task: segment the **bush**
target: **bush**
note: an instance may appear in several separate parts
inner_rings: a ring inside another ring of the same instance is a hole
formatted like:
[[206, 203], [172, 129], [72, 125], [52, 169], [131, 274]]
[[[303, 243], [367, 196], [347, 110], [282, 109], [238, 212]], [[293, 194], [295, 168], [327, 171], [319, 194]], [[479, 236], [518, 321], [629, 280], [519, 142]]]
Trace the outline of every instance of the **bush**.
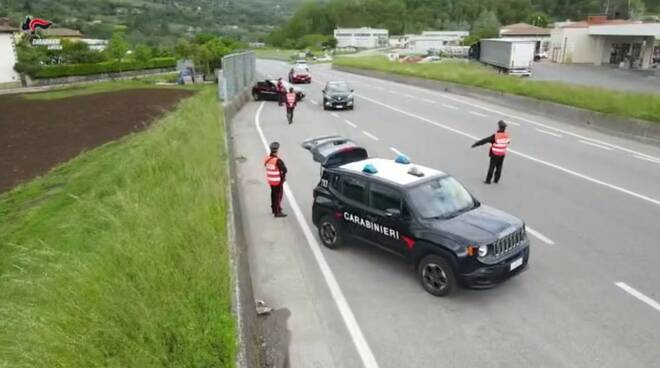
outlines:
[[176, 67], [176, 59], [171, 57], [165, 57], [163, 58], [155, 58], [145, 62], [133, 61], [116, 62], [116, 61], [91, 64], [52, 65], [49, 66], [17, 65], [17, 68], [35, 78], [52, 78], [74, 76], [80, 76], [128, 71]]

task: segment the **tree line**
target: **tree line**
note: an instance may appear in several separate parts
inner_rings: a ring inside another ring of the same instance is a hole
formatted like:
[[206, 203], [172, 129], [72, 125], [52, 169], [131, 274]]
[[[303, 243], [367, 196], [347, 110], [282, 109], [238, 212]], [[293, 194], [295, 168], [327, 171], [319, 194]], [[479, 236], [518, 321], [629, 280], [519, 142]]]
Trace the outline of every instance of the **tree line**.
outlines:
[[280, 47], [295, 48], [319, 46], [308, 41], [319, 41], [319, 36], [330, 35], [336, 27], [351, 27], [368, 26], [388, 29], [391, 35], [398, 35], [418, 33], [424, 30], [469, 30], [477, 37], [489, 37], [496, 36], [500, 25], [524, 22], [541, 26], [545, 26], [553, 21], [562, 21], [567, 19], [580, 20], [590, 15], [606, 14], [611, 18], [627, 19], [642, 17], [646, 13], [660, 12], [660, 0], [330, 0], [326, 2], [311, 2], [304, 5], [292, 16], [286, 24], [274, 30], [266, 39], [269, 44]]

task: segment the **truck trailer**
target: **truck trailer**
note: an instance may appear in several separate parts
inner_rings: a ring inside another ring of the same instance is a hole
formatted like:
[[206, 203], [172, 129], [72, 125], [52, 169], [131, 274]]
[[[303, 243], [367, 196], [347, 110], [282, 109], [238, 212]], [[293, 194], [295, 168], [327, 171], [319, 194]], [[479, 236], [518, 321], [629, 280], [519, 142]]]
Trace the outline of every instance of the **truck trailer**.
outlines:
[[473, 46], [470, 52], [472, 58], [478, 59], [482, 63], [493, 67], [503, 72], [510, 74], [526, 76], [530, 76], [536, 48], [536, 43], [532, 41], [513, 39], [499, 38], [501, 39], [483, 39], [478, 43]]

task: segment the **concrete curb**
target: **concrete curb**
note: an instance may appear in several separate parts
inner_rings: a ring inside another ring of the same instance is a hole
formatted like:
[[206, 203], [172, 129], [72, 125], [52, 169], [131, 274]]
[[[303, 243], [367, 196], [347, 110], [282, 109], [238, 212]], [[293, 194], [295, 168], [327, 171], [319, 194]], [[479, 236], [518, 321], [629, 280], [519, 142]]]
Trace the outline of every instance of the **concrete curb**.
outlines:
[[372, 77], [460, 95], [527, 111], [574, 125], [591, 129], [657, 146], [660, 146], [660, 124], [637, 119], [621, 117], [532, 98], [508, 94], [475, 87], [440, 81], [407, 76], [378, 71], [341, 66], [337, 66], [333, 64], [331, 69], [339, 71]]
[[231, 122], [240, 109], [248, 102], [251, 96], [251, 91], [247, 88], [243, 93], [231, 100], [224, 103], [225, 145], [225, 153], [229, 162], [227, 166], [229, 184], [227, 189], [228, 203], [228, 214], [227, 219], [228, 239], [231, 255], [234, 294], [232, 300], [232, 307], [237, 318], [238, 342], [238, 351], [236, 359], [236, 367], [240, 368], [257, 367], [263, 366], [260, 342], [260, 332], [253, 290], [248, 257], [247, 246], [243, 225], [241, 219], [241, 207], [239, 201], [238, 189], [235, 184], [237, 180], [236, 176], [236, 158], [234, 154], [234, 149]]

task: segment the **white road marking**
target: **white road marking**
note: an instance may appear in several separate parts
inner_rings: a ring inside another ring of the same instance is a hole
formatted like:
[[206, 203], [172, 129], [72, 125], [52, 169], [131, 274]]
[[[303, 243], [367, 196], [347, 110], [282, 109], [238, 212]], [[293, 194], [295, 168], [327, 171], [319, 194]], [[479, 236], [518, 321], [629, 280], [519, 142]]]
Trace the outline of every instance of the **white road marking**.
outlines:
[[[509, 149], [508, 151], [511, 153], [527, 159], [555, 169], [580, 178], [609, 188], [646, 201], [654, 204], [660, 206], [660, 200], [655, 199], [647, 196], [603, 181], [543, 160], [531, 156], [515, 150]], [[470, 134], [426, 118], [394, 107], [362, 95], [362, 99], [414, 118], [474, 140], [477, 140], [478, 138]]]
[[584, 144], [600, 148], [605, 150], [612, 151], [613, 149], [613, 148], [595, 143], [588, 141], [583, 140], [579, 140], [579, 142]]
[[[526, 118], [511, 114], [481, 105], [467, 101], [461, 98], [458, 98], [451, 94], [438, 91], [385, 80], [376, 78], [367, 77], [349, 73], [351, 76], [366, 80], [370, 83], [376, 82], [380, 82], [391, 85], [393, 84], [424, 93], [430, 93], [428, 92], [439, 94], [448, 99], [453, 101], [477, 108], [511, 118], [519, 120], [561, 133], [572, 136], [576, 138], [592, 141], [596, 143], [609, 146], [622, 151], [656, 160], [660, 160], [660, 158], [656, 157], [621, 146], [606, 142], [597, 139], [584, 136], [573, 132], [558, 128]], [[455, 106], [443, 104], [444, 107], [458, 109]]]
[[316, 100], [310, 99], [309, 102], [315, 105], [318, 105], [318, 102]]
[[354, 128], [357, 128], [357, 125], [348, 120], [344, 120], [345, 123]]
[[456, 110], [459, 108], [453, 105], [446, 104], [442, 104], [442, 106], [447, 108]]
[[410, 98], [416, 98], [415, 96], [408, 94], [403, 94], [403, 96]]
[[378, 141], [379, 139], [379, 138], [368, 132], [363, 130], [362, 133], [368, 137], [375, 141]]
[[430, 99], [425, 98], [422, 100], [428, 103], [434, 104], [436, 103], [435, 101]]
[[532, 235], [545, 243], [549, 245], [555, 245], [555, 242], [542, 234], [539, 232], [533, 229], [528, 226], [526, 226], [526, 231]]
[[521, 126], [521, 124], [516, 122], [510, 121], [506, 121], [506, 124], [509, 125], [517, 126]]
[[407, 155], [393, 147], [390, 147], [390, 150], [396, 154], [399, 155], [405, 156], [409, 158], [410, 160], [410, 156]]
[[[288, 183], [284, 183], [284, 188], [285, 194], [297, 220], [302, 229], [304, 235], [317, 263], [340, 313], [364, 366], [368, 368], [378, 368], [379, 366], [345, 297], [337, 281], [322, 252], [319, 244], [305, 218], [292, 192], [289, 187]], [[255, 124], [259, 135], [266, 152], [269, 152], [268, 142], [260, 125], [260, 116], [264, 105], [263, 101], [255, 114]]]
[[536, 131], [543, 134], [550, 135], [556, 137], [562, 137], [562, 135], [557, 133], [552, 132], [540, 129], [537, 128]]
[[481, 117], [486, 117], [487, 115], [477, 112], [473, 111], [469, 111], [470, 114]]
[[616, 282], [615, 285], [625, 291], [629, 294], [648, 305], [654, 309], [660, 312], [660, 303], [654, 300], [635, 289], [623, 282]]
[[331, 116], [335, 117], [336, 118], [340, 118], [338, 114], [334, 112], [330, 114], [332, 115]]
[[389, 93], [393, 94], [397, 94], [398, 92], [394, 90], [388, 90]]
[[636, 155], [634, 155], [635, 158], [651, 162], [658, 164], [660, 164], [660, 160], [656, 159], [653, 159], [648, 157]]
[[372, 86], [373, 88], [380, 91], [384, 91], [385, 89], [382, 87], [376, 86]]

